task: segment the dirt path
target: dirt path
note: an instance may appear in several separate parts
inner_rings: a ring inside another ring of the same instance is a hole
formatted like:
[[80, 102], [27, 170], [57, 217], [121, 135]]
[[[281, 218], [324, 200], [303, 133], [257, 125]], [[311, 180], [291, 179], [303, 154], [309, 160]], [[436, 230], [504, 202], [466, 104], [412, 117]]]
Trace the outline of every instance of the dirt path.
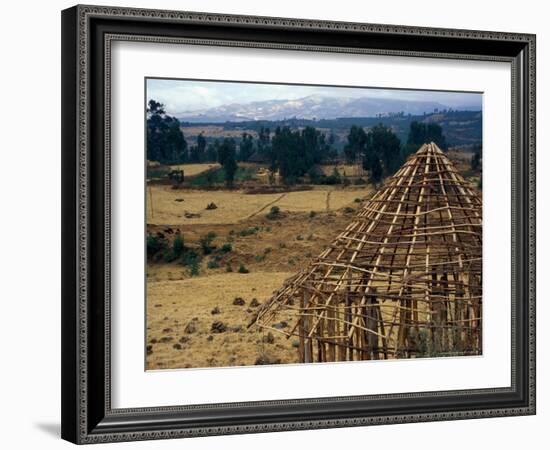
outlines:
[[288, 194], [284, 193], [279, 196], [279, 197], [272, 201], [267, 203], [258, 210], [247, 217], [246, 219], [250, 219], [263, 211], [274, 204], [279, 201], [287, 195]]

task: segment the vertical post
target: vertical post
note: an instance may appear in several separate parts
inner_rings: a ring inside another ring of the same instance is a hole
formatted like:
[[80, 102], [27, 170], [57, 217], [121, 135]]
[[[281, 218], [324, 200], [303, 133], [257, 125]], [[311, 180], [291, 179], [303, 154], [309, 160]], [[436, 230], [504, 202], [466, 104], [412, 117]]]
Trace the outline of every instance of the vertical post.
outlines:
[[350, 325], [352, 322], [352, 318], [351, 305], [352, 303], [350, 299], [350, 288], [348, 284], [345, 293], [345, 315], [344, 313], [345, 321], [345, 343], [347, 347], [347, 359], [345, 360], [353, 361], [353, 337], [348, 339]]
[[306, 330], [305, 326], [304, 305], [303, 295], [300, 299], [300, 313], [298, 330], [299, 336], [299, 358], [300, 362], [305, 362], [305, 336]]
[[326, 345], [327, 347], [327, 351], [326, 360], [332, 362], [336, 361], [335, 348], [335, 318], [334, 320], [335, 313], [334, 308], [332, 304], [329, 304], [327, 312], [327, 341]]
[[304, 315], [303, 314], [304, 324], [304, 340], [305, 338], [304, 347], [304, 363], [312, 363], [312, 338], [305, 337], [310, 333], [309, 326], [310, 322], [309, 311], [309, 304], [310, 294], [304, 289], [302, 299], [302, 308]]
[[464, 321], [463, 323], [464, 315], [464, 290], [463, 283], [455, 273], [456, 288], [455, 286], [455, 299], [453, 337], [453, 346], [455, 351], [462, 353], [464, 349], [464, 338], [463, 333]]

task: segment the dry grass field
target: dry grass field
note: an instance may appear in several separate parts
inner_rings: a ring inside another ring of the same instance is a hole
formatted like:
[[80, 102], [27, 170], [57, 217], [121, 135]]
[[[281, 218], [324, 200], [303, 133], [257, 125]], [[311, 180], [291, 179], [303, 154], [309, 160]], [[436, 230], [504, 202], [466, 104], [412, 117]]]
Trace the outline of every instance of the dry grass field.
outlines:
[[[158, 225], [211, 224], [233, 224], [253, 217], [264, 212], [268, 213], [270, 206], [278, 206], [285, 212], [333, 211], [344, 207], [358, 198], [362, 198], [372, 192], [370, 188], [364, 187], [360, 188], [352, 187], [344, 189], [330, 186], [312, 190], [282, 193], [260, 194], [250, 195], [241, 190], [230, 191], [226, 190], [209, 191], [192, 189], [173, 189], [168, 185], [149, 185], [147, 195], [147, 223]], [[218, 209], [206, 210], [206, 206], [213, 201]]]
[[[286, 272], [259, 272], [250, 274], [228, 273], [216, 274], [170, 281], [149, 281], [148, 288], [147, 317], [148, 341], [152, 346], [147, 359], [147, 369], [252, 365], [259, 361], [268, 361], [286, 363], [297, 362], [297, 354], [292, 341], [277, 333], [270, 335], [246, 327], [259, 305], [261, 299], [265, 299], [291, 274]], [[243, 299], [236, 304], [232, 304], [236, 298]], [[213, 329], [215, 323], [222, 324]]]
[[354, 177], [367, 177], [367, 173], [360, 165], [350, 164], [329, 164], [320, 166], [322, 171], [325, 175], [329, 175], [333, 174], [335, 168], [337, 169], [341, 176]]
[[[148, 217], [147, 233], [170, 233], [169, 240], [178, 232], [184, 237], [185, 246], [200, 251], [200, 238], [210, 233], [215, 236], [211, 245], [216, 249], [209, 255], [204, 255], [200, 262], [198, 275], [192, 276], [189, 267], [178, 262], [149, 261], [147, 269], [147, 369], [232, 366], [297, 362], [297, 342], [276, 332], [268, 333], [247, 326], [259, 305], [267, 300], [283, 281], [305, 266], [313, 257], [317, 256], [348, 223], [352, 214], [362, 203], [358, 200], [374, 194], [371, 186], [341, 188], [327, 187], [312, 190], [270, 194], [246, 194], [241, 191], [205, 191], [189, 189], [173, 189], [169, 186], [153, 185], [154, 215]], [[187, 219], [184, 215], [185, 209], [202, 214], [197, 218]], [[272, 206], [279, 206], [281, 212], [274, 218], [268, 216]], [[216, 202], [218, 209], [206, 210], [206, 204]], [[217, 249], [230, 246], [230, 251], [219, 253]], [[290, 322], [289, 318], [281, 318], [281, 326], [286, 327], [285, 322]], [[248, 273], [239, 273], [239, 267], [244, 267]]]

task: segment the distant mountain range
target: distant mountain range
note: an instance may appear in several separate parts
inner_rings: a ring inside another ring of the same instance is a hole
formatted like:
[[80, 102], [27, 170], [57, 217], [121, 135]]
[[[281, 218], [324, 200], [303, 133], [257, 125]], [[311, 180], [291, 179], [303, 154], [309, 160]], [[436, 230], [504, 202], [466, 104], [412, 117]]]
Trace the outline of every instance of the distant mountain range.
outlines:
[[437, 102], [390, 99], [367, 97], [358, 98], [328, 97], [314, 95], [298, 99], [258, 101], [240, 104], [229, 104], [203, 110], [183, 112], [177, 115], [180, 121], [193, 123], [202, 122], [232, 122], [256, 120], [281, 120], [293, 118], [314, 119], [318, 120], [348, 117], [374, 117], [402, 112], [406, 114], [419, 115], [437, 110], [445, 110], [449, 107]]

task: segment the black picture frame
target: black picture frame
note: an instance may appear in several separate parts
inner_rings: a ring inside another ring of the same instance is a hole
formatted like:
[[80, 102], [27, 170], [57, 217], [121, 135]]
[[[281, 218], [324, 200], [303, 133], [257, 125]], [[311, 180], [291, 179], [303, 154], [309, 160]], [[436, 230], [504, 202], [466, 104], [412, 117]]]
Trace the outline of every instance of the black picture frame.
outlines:
[[[535, 414], [535, 35], [524, 34], [244, 16], [79, 5], [62, 11], [62, 437], [76, 444], [352, 426]], [[406, 56], [506, 61], [512, 66], [512, 283], [512, 382], [510, 387], [453, 391], [286, 400], [223, 404], [123, 409], [111, 409], [110, 390], [110, 201], [109, 194], [110, 178], [109, 153], [110, 43], [116, 39], [174, 43], [185, 41], [203, 44]]]

